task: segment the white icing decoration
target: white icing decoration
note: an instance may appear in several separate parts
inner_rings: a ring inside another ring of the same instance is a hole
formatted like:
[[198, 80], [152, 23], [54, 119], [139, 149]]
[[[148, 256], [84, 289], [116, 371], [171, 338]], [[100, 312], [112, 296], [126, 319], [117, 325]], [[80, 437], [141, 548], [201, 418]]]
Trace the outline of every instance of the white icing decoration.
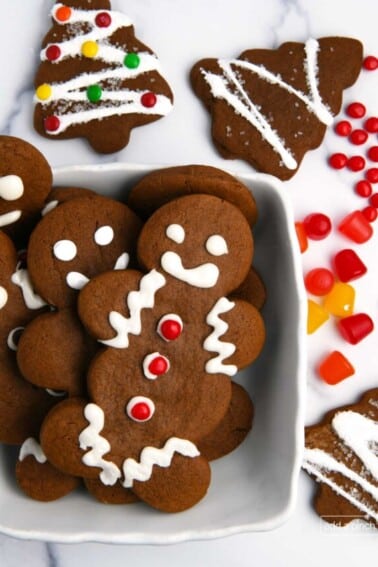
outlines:
[[109, 315], [109, 323], [117, 335], [113, 339], [99, 341], [104, 344], [116, 348], [128, 348], [129, 344], [129, 334], [140, 335], [142, 329], [141, 314], [143, 309], [154, 307], [156, 292], [165, 285], [166, 281], [163, 275], [155, 270], [152, 270], [141, 278], [139, 290], [129, 292], [127, 296], [127, 305], [129, 310], [130, 316], [126, 317], [115, 311], [111, 311]]
[[171, 240], [179, 244], [183, 243], [185, 239], [185, 231], [183, 227], [181, 225], [177, 224], [172, 224], [167, 227], [166, 232], [166, 236]]
[[23, 295], [24, 301], [28, 309], [35, 310], [39, 309], [47, 304], [33, 289], [28, 270], [26, 269], [16, 269], [16, 272], [12, 274], [11, 280], [14, 284], [20, 287]]
[[279, 155], [287, 169], [295, 170], [298, 164], [290, 150], [286, 148], [284, 142], [272, 127], [267, 119], [247, 93], [237, 75], [238, 69], [244, 69], [253, 73], [270, 83], [284, 89], [295, 96], [306, 104], [308, 111], [314, 114], [320, 122], [329, 125], [333, 123], [333, 117], [328, 108], [322, 101], [319, 92], [317, 75], [318, 71], [317, 56], [319, 49], [319, 42], [314, 39], [309, 39], [304, 46], [305, 53], [304, 70], [309, 91], [308, 96], [282, 80], [280, 76], [269, 71], [261, 65], [257, 65], [248, 61], [238, 60], [219, 60], [218, 63], [224, 75], [219, 75], [203, 70], [203, 75], [210, 88], [212, 95], [216, 98], [225, 100], [239, 114], [255, 127], [266, 141]]
[[178, 314], [168, 313], [170, 314], [167, 314], [162, 317], [161, 318], [158, 323], [157, 332], [166, 342], [170, 342], [170, 339], [168, 339], [163, 335], [161, 330], [162, 328], [163, 323], [168, 320], [172, 320], [177, 322], [180, 326], [182, 332], [183, 326], [183, 322], [180, 316], [176, 315]]
[[66, 393], [65, 391], [49, 389], [50, 388], [46, 388], [45, 390], [50, 396], [55, 397], [62, 397], [66, 395]]
[[41, 216], [44, 216], [50, 212], [58, 206], [59, 202], [58, 200], [53, 200], [46, 204], [46, 206], [42, 209], [41, 214]]
[[64, 239], [66, 240], [61, 240], [56, 242], [53, 247], [53, 253], [55, 257], [59, 260], [67, 262], [72, 260], [76, 257], [77, 253], [77, 248], [74, 242], [70, 240]]
[[167, 371], [165, 372], [168, 372], [170, 365], [169, 360], [158, 352], [154, 352], [154, 353], [149, 354], [144, 358], [143, 363], [143, 372], [145, 377], [151, 380], [155, 380], [158, 376], [150, 372], [149, 367], [150, 363], [157, 357], [161, 357], [164, 358], [167, 363]]
[[72, 289], [76, 290], [80, 290], [89, 282], [89, 278], [83, 274], [79, 272], [75, 271], [71, 271], [67, 273], [66, 278], [66, 282], [68, 286]]
[[220, 341], [220, 337], [224, 335], [228, 329], [228, 324], [219, 317], [220, 314], [226, 313], [233, 309], [236, 304], [222, 296], [215, 304], [209, 313], [206, 318], [206, 323], [214, 329], [210, 335], [205, 340], [203, 346], [206, 351], [219, 353], [218, 355], [206, 362], [205, 371], [211, 374], [220, 373], [232, 376], [236, 374], [238, 369], [236, 365], [226, 364], [222, 362], [229, 357], [235, 352], [236, 348], [234, 344], [228, 342]]
[[127, 252], [123, 252], [125, 253], [122, 253], [116, 261], [116, 262], [113, 269], [116, 270], [122, 270], [126, 269], [129, 263], [130, 257], [129, 259], [129, 255]]
[[[69, 113], [63, 115], [55, 114], [59, 119], [60, 123], [59, 129], [48, 134], [57, 135], [64, 131], [71, 126], [77, 124], [82, 124], [116, 115], [124, 115], [132, 113], [151, 115], [165, 115], [171, 110], [172, 104], [169, 98], [156, 92], [156, 104], [152, 107], [144, 107], [140, 101], [143, 91], [134, 91], [121, 87], [124, 81], [151, 71], [160, 72], [159, 62], [155, 55], [147, 52], [138, 53], [139, 63], [137, 68], [131, 69], [125, 66], [123, 62], [126, 54], [124, 48], [115, 46], [109, 44], [109, 39], [118, 29], [131, 26], [132, 22], [124, 14], [114, 11], [109, 12], [112, 21], [108, 27], [98, 27], [95, 23], [95, 17], [104, 10], [88, 10], [72, 9], [72, 13], [69, 23], [86, 23], [93, 26], [90, 31], [54, 45], [58, 45], [62, 54], [55, 64], [65, 59], [79, 57], [83, 43], [89, 41], [98, 43], [98, 51], [93, 59], [112, 65], [104, 70], [92, 73], [84, 73], [66, 82], [49, 84], [53, 94], [46, 100], [40, 100], [35, 96], [35, 102], [44, 105], [48, 105], [52, 102], [67, 101], [88, 103], [86, 92], [88, 86], [116, 81], [120, 88], [112, 90], [103, 89], [101, 98], [101, 102], [112, 102], [111, 106], [100, 106], [96, 102], [96, 108]], [[41, 61], [47, 60], [46, 54], [49, 44], [41, 53]], [[62, 4], [56, 4], [51, 12], [53, 17]]]
[[1, 198], [7, 201], [12, 201], [17, 200], [23, 196], [24, 190], [24, 185], [22, 180], [19, 176], [15, 175], [8, 175], [0, 178], [0, 198]]
[[93, 467], [97, 467], [101, 468], [100, 479], [105, 486], [114, 485], [121, 476], [121, 472], [115, 463], [103, 459], [103, 456], [111, 450], [110, 443], [100, 434], [104, 427], [104, 421], [105, 419], [103, 410], [96, 404], [90, 403], [85, 406], [84, 415], [89, 424], [80, 434], [78, 439], [81, 450], [86, 450], [91, 449], [82, 457], [82, 461], [86, 466]]
[[19, 461], [23, 461], [26, 457], [31, 455], [35, 458], [38, 463], [43, 464], [47, 462], [47, 458], [43, 451], [41, 446], [34, 438], [30, 437], [25, 440], [21, 447], [19, 455]]
[[228, 254], [228, 247], [225, 239], [220, 235], [211, 235], [207, 240], [205, 245], [208, 253], [214, 256], [219, 256], [223, 255]]
[[174, 454], [178, 453], [186, 457], [194, 458], [200, 455], [198, 449], [191, 441], [182, 439], [175, 437], [171, 437], [165, 444], [163, 448], [159, 449], [152, 447], [145, 447], [141, 453], [139, 462], [132, 458], [128, 458], [124, 461], [123, 466], [124, 481], [121, 484], [126, 488], [132, 488], [134, 480], [141, 482], [148, 481], [152, 475], [152, 471], [154, 464], [163, 467], [169, 467], [172, 461]]
[[161, 265], [165, 272], [178, 279], [195, 287], [204, 288], [210, 288], [215, 286], [218, 280], [219, 274], [219, 269], [214, 263], [206, 263], [193, 268], [184, 268], [181, 258], [176, 252], [168, 251], [161, 256]]
[[14, 351], [18, 351], [18, 347], [17, 344], [14, 339], [16, 334], [23, 331], [25, 327], [20, 326], [11, 330], [7, 338], [7, 344], [9, 348], [10, 349]]
[[378, 502], [378, 487], [370, 482], [367, 477], [370, 475], [378, 481], [378, 460], [374, 448], [378, 441], [378, 423], [359, 413], [348, 410], [336, 413], [331, 422], [332, 427], [341, 440], [356, 454], [363, 463], [364, 467], [360, 474], [343, 463], [336, 460], [333, 456], [318, 448], [305, 448], [303, 467], [319, 481], [325, 483], [336, 493], [340, 495], [364, 513], [378, 521], [378, 514], [377, 509], [371, 509], [367, 503], [358, 498], [353, 487], [348, 488], [339, 484], [328, 475], [335, 473], [339, 473], [354, 483], [369, 494]]
[[2, 214], [0, 216], [0, 228], [14, 223], [18, 221], [20, 219], [22, 212], [21, 210], [16, 210], [8, 213]]
[[114, 237], [114, 230], [109, 226], [102, 226], [95, 231], [94, 238], [95, 242], [100, 246], [104, 246], [108, 245], [113, 241]]
[[8, 298], [8, 293], [6, 289], [2, 286], [0, 284], [0, 309], [5, 308], [3, 307], [7, 304]]
[[[135, 396], [130, 400], [126, 406], [126, 412], [129, 418], [138, 423], [143, 423], [151, 419], [155, 411], [155, 405], [152, 400], [144, 396]], [[141, 403], [142, 403], [147, 405], [150, 411], [150, 415], [144, 419], [138, 419], [132, 415], [132, 411], [135, 405]]]

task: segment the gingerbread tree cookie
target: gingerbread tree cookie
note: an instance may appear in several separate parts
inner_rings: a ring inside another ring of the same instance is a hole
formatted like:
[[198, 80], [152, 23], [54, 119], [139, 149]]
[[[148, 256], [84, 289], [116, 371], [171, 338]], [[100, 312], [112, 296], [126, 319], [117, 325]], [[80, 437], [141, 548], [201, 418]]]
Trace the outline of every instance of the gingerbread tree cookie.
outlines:
[[53, 26], [42, 42], [41, 61], [35, 80], [36, 89], [34, 122], [36, 130], [42, 135], [51, 139], [86, 138], [95, 150], [101, 153], [109, 153], [118, 151], [128, 144], [131, 129], [159, 119], [171, 110], [173, 97], [169, 86], [160, 73], [160, 64], [155, 54], [135, 37], [131, 20], [124, 14], [111, 10], [109, 0], [68, 0], [64, 3], [57, 2], [52, 10]]

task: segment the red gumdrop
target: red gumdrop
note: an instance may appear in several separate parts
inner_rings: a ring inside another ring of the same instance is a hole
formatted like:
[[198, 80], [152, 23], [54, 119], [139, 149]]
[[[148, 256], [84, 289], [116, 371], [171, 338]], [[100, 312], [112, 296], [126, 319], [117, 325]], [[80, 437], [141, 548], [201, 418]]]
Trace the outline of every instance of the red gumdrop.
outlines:
[[346, 165], [348, 160], [346, 155], [342, 153], [334, 153], [336, 154], [332, 154], [329, 158], [329, 164], [332, 168], [337, 169], [342, 169]]
[[361, 180], [356, 183], [355, 188], [356, 193], [360, 196], [365, 198], [369, 197], [372, 193], [372, 189], [371, 185], [368, 181], [364, 180]]
[[366, 107], [361, 103], [359, 102], [356, 102], [349, 104], [346, 109], [346, 111], [347, 115], [353, 118], [361, 118], [365, 115], [366, 111]]
[[307, 250], [308, 246], [308, 242], [306, 233], [302, 222], [295, 222], [295, 229], [300, 249], [300, 252], [303, 253]]
[[345, 283], [351, 281], [360, 277], [366, 273], [367, 269], [354, 250], [348, 249], [344, 249], [337, 253], [334, 258], [334, 264], [336, 273], [340, 281]]
[[362, 211], [365, 217], [370, 223], [375, 221], [377, 219], [378, 213], [377, 209], [373, 206], [366, 206]]
[[355, 370], [347, 358], [339, 351], [333, 351], [321, 362], [318, 368], [318, 373], [325, 382], [330, 385], [335, 385], [341, 381], [354, 374]]
[[350, 142], [354, 144], [355, 145], [361, 145], [365, 143], [368, 138], [368, 135], [366, 131], [361, 129], [357, 129], [353, 131], [352, 131], [349, 137]]
[[377, 133], [378, 131], [378, 117], [369, 117], [364, 123], [364, 129], [370, 133]]
[[325, 268], [314, 268], [307, 273], [304, 280], [307, 291], [312, 294], [317, 296], [321, 296], [325, 295], [330, 292], [334, 284], [335, 278], [331, 271]]
[[171, 319], [167, 319], [161, 324], [160, 331], [164, 338], [169, 341], [177, 339], [181, 334], [182, 330], [182, 328], [179, 322], [175, 320]]
[[378, 193], [373, 193], [375, 194], [372, 194], [369, 200], [370, 203], [373, 207], [378, 208]]
[[358, 343], [362, 340], [372, 332], [374, 328], [374, 324], [370, 316], [364, 313], [359, 313], [340, 319], [338, 323], [338, 330], [345, 340], [354, 345]]
[[365, 242], [370, 239], [373, 233], [373, 230], [370, 224], [365, 217], [362, 212], [357, 210], [349, 214], [342, 220], [338, 226], [338, 230], [344, 235], [353, 241], [360, 244]]
[[378, 58], [377, 58], [374, 56], [367, 56], [363, 61], [362, 67], [366, 70], [371, 71], [376, 70], [378, 67]]
[[330, 232], [332, 227], [331, 221], [329, 217], [322, 213], [312, 213], [305, 217], [303, 221], [303, 225], [308, 238], [315, 240], [320, 240], [326, 238]]
[[367, 180], [371, 183], [378, 183], [378, 168], [370, 168], [365, 172], [365, 176]]
[[149, 363], [148, 368], [149, 372], [155, 376], [159, 376], [164, 374], [168, 371], [169, 365], [168, 361], [165, 357], [161, 356], [157, 356]]
[[353, 156], [347, 160], [347, 168], [351, 170], [352, 171], [359, 171], [363, 169], [364, 169], [366, 163], [365, 159], [361, 156]]
[[346, 120], [342, 120], [336, 124], [334, 129], [336, 133], [340, 136], [347, 136], [351, 133], [352, 129], [350, 122]]

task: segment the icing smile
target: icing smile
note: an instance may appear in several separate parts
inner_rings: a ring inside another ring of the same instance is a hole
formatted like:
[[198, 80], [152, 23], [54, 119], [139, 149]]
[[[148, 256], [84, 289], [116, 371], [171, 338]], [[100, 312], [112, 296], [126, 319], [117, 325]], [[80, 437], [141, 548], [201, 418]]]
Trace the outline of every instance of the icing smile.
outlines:
[[[77, 271], [69, 271], [66, 276], [66, 283], [71, 289], [80, 290], [91, 280], [82, 273]], [[127, 253], [123, 253], [116, 261], [113, 270], [119, 270], [126, 269], [128, 265], [129, 261], [129, 256]]]
[[0, 228], [14, 223], [18, 221], [20, 218], [22, 213], [20, 210], [16, 210], [3, 214], [0, 215]]
[[210, 288], [215, 286], [218, 280], [219, 274], [219, 269], [214, 263], [205, 263], [192, 268], [186, 268], [183, 266], [181, 257], [176, 252], [168, 251], [161, 256], [161, 266], [167, 273], [179, 280], [187, 283], [193, 286], [203, 288]]

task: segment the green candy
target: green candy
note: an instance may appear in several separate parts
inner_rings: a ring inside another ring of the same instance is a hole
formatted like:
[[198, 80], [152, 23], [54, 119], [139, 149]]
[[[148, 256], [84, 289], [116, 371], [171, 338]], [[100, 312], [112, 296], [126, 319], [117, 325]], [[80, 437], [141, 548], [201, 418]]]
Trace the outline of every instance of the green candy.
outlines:
[[124, 60], [124, 64], [127, 68], [132, 69], [134, 69], [138, 67], [140, 63], [140, 58], [137, 53], [129, 53], [125, 56]]
[[87, 96], [90, 102], [94, 103], [99, 101], [101, 99], [102, 93], [102, 89], [99, 85], [95, 84], [96, 85], [92, 85], [87, 88]]

